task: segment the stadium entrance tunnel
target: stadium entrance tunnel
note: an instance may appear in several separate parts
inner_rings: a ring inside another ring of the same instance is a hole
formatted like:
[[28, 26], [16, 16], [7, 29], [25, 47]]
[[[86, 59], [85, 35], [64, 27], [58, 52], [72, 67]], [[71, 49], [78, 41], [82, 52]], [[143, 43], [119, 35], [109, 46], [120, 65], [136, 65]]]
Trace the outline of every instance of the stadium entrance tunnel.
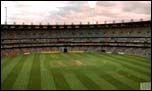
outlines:
[[61, 47], [59, 48], [60, 52], [65, 53], [69, 52], [68, 51], [68, 48], [66, 47]]
[[101, 52], [106, 52], [106, 50], [101, 50]]
[[67, 53], [68, 51], [68, 49], [66, 48], [64, 48], [63, 53]]

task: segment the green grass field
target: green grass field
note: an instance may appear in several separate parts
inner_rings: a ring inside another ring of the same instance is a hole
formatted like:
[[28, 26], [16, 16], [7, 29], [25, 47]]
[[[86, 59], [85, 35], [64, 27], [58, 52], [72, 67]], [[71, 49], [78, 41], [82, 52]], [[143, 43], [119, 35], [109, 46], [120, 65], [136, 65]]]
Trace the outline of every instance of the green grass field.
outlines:
[[114, 54], [96, 53], [81, 53], [83, 54], [74, 53], [68, 54], [61, 53], [57, 54], [40, 54], [22, 55], [14, 57], [2, 57], [1, 60], [1, 89], [4, 90], [59, 90], [71, 90], [69, 89], [78, 90], [94, 90], [98, 89], [105, 90], [139, 90], [140, 88], [140, 83], [143, 82], [151, 82], [151, 59], [149, 58], [135, 56], [123, 55]]

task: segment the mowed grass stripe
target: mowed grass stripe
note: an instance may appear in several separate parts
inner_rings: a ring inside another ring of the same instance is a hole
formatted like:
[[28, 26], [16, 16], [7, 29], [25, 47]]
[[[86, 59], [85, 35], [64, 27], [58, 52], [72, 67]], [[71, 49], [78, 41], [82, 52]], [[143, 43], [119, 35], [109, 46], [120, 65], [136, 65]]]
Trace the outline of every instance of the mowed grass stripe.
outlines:
[[119, 58], [129, 62], [136, 65], [140, 66], [144, 68], [150, 69], [151, 65], [151, 62], [150, 61], [146, 63], [142, 63], [142, 62], [132, 58], [130, 58], [120, 55], [113, 54], [114, 56], [119, 57]]
[[72, 90], [87, 90], [87, 88], [83, 85], [85, 84], [82, 84], [78, 78], [77, 78], [73, 72], [63, 72], [64, 77], [67, 82]]
[[127, 58], [133, 59], [138, 61], [142, 63], [148, 64], [150, 62], [151, 64], [151, 58], [138, 56], [126, 55], [121, 55]]
[[150, 81], [151, 79], [150, 75], [148, 76], [146, 76], [146, 75], [135, 71], [127, 68], [125, 68], [124, 71], [127, 72], [132, 75], [138, 78], [139, 79], [141, 79], [145, 81]]
[[[104, 63], [107, 62], [107, 59], [105, 59], [100, 57], [94, 56], [90, 54], [86, 53], [88, 54], [81, 55], [83, 54], [76, 54], [72, 55], [74, 56], [81, 59], [81, 57], [85, 57], [85, 59], [82, 59], [82, 62], [88, 63], [86, 64], [87, 66], [86, 70], [91, 70], [95, 72], [97, 72], [97, 73], [102, 71], [102, 74], [105, 74], [111, 71], [115, 71], [118, 70], [119, 67], [121, 67], [121, 64], [119, 64], [112, 62]], [[91, 64], [92, 62], [93, 64], [94, 65]]]
[[[130, 68], [123, 66], [123, 69], [121, 70], [126, 70], [130, 72], [130, 74], [131, 74], [141, 79], [149, 80], [150, 77], [143, 74], [144, 73], [138, 72], [135, 70], [133, 70], [129, 67]], [[103, 55], [97, 54], [96, 55], [100, 57], [101, 57], [101, 58], [106, 60], [107, 61], [112, 63], [116, 63], [122, 65], [121, 63], [117, 62], [117, 60], [107, 56], [108, 55], [101, 54]]]
[[[130, 62], [126, 61], [126, 58], [120, 58], [119, 55], [108, 55], [109, 57], [114, 58], [120, 63], [121, 63], [125, 66], [140, 72], [146, 74], [146, 75], [150, 75], [151, 73], [149, 68], [147, 68], [140, 66], [136, 64], [131, 64]], [[136, 60], [135, 59], [135, 61], [136, 61]]]
[[[87, 89], [79, 80], [78, 78], [77, 80], [77, 78], [73, 72], [69, 71], [64, 71], [63, 69], [62, 73], [66, 81], [72, 90], [86, 90]], [[62, 54], [60, 55], [61, 59], [59, 60], [63, 60], [61, 61], [66, 60], [66, 62], [64, 62], [64, 64], [69, 65], [68, 62], [76, 60], [76, 58], [73, 58], [75, 57], [70, 54]]]
[[53, 69], [52, 72], [52, 76], [53, 74], [54, 81], [56, 85], [56, 89], [59, 90], [70, 90], [71, 89], [69, 85], [65, 79], [62, 73], [59, 69]]
[[124, 55], [122, 56], [133, 58], [135, 59], [143, 62], [150, 61], [152, 59], [149, 57], [145, 57], [133, 55]]
[[17, 56], [15, 57], [11, 57], [4, 59], [1, 63], [1, 69], [2, 69], [8, 65], [12, 60], [13, 62], [13, 59], [17, 58]]
[[11, 62], [2, 69], [1, 70], [1, 85], [3, 82], [11, 71], [12, 71], [15, 66], [20, 60], [22, 57], [20, 56], [18, 56], [14, 58], [9, 60], [7, 60]]
[[11, 57], [5, 57], [1, 58], [1, 65], [11, 59], [9, 58]]
[[[138, 72], [135, 70], [133, 70], [129, 67], [123, 66], [123, 69], [121, 70], [126, 70], [127, 71], [131, 74], [141, 79], [150, 80], [150, 76], [148, 76], [140, 72]], [[101, 59], [104, 59], [113, 63], [116, 63], [121, 65], [123, 65], [115, 60], [117, 59], [114, 59], [110, 57], [109, 57], [106, 55], [101, 55], [99, 56], [103, 58]], [[97, 55], [98, 55], [98, 54], [97, 53]]]
[[44, 90], [56, 90], [56, 89], [53, 77], [51, 71], [52, 70], [48, 67], [50, 67], [49, 63], [51, 59], [50, 59], [49, 55], [45, 55], [41, 54], [40, 65], [41, 63], [41, 89]]
[[116, 87], [112, 84], [99, 76], [97, 73], [89, 71], [91, 72], [87, 73], [84, 73], [88, 78], [92, 80], [97, 84], [101, 87], [99, 88], [102, 88], [102, 90], [117, 90], [117, 87]]
[[151, 59], [149, 58], [145, 58], [143, 59], [137, 58], [133, 56], [132, 57], [127, 55], [120, 55], [122, 56], [130, 59], [137, 60], [137, 64], [139, 61], [139, 63], [144, 64], [144, 65], [149, 67], [150, 66], [151, 68]]
[[[119, 83], [123, 84], [123, 87], [126, 87], [130, 89], [133, 89], [133, 87], [129, 86], [125, 83], [123, 83], [119, 81]], [[104, 79], [103, 79], [105, 82], [104, 83], [108, 82], [106, 83], [109, 84], [110, 84], [111, 81], [107, 81]], [[103, 85], [104, 88], [105, 86], [105, 89], [109, 89], [108, 88], [109, 85], [104, 85], [106, 86]], [[90, 53], [86, 55], [93, 55], [90, 57], [93, 57], [95, 55], [93, 54], [94, 55], [90, 54]], [[130, 81], [130, 79], [127, 79], [125, 76], [124, 79], [126, 79]], [[97, 72], [99, 73], [95, 72], [98, 74], [103, 74], [101, 73]], [[102, 60], [106, 60], [103, 58], [102, 56]], [[115, 89], [117, 88], [112, 85]], [[118, 63], [117, 65], [119, 65]], [[113, 73], [115, 73], [114, 71]], [[102, 77], [100, 78], [102, 79]], [[100, 56], [100, 58], [101, 58], [101, 57]], [[96, 59], [95, 58], [95, 60], [96, 60]], [[116, 64], [116, 63], [115, 62], [115, 64]], [[90, 74], [91, 74], [91, 73], [90, 72]], [[94, 76], [94, 78], [95, 78], [95, 77]], [[99, 81], [99, 80], [98, 79], [98, 81]], [[115, 82], [115, 84], [116, 84], [116, 83]], [[109, 88], [110, 88], [110, 87], [109, 86]], [[111, 86], [111, 88], [112, 88], [112, 87]], [[134, 87], [134, 89], [135, 89], [135, 88]], [[106, 87], [107, 86], [107, 88]]]
[[139, 61], [146, 64], [147, 62], [151, 62], [151, 58], [149, 57], [136, 56], [126, 55], [128, 54], [124, 55], [121, 56], [125, 57]]
[[110, 62], [106, 59], [102, 58], [104, 57], [99, 57], [95, 55], [93, 55], [89, 53], [90, 54], [86, 54], [90, 60], [91, 59], [95, 61], [93, 62], [97, 64], [93, 66], [97, 67], [97, 69], [93, 71], [96, 72], [101, 72], [102, 70], [102, 74], [104, 74], [108, 73], [112, 71], [113, 72], [114, 71], [121, 70], [119, 69], [123, 68], [121, 64], [118, 64], [114, 62]]
[[149, 80], [150, 77], [140, 72], [135, 69], [129, 68], [131, 67], [125, 66], [126, 65], [124, 64], [121, 62], [121, 63], [116, 60], [118, 59], [115, 59], [106, 55], [100, 55], [101, 57], [108, 60], [109, 61], [120, 64], [123, 65], [125, 65], [123, 67], [123, 69], [129, 71], [131, 75], [132, 74], [136, 76], [142, 78], [146, 80]]
[[149, 59], [149, 62], [144, 63], [140, 63], [142, 62], [137, 60], [137, 59], [130, 58], [120, 55], [113, 54], [112, 56], [116, 57], [116, 58], [124, 60], [129, 62], [130, 63], [134, 64], [143, 68], [148, 69], [151, 67], [150, 63], [151, 63]]
[[[115, 54], [111, 54], [109, 55], [114, 55], [118, 56], [122, 58], [125, 58], [125, 61], [127, 61], [133, 64], [139, 65], [146, 68], [151, 68], [151, 64], [150, 66], [151, 62], [149, 58], [148, 61], [149, 59], [148, 63], [146, 57], [145, 59], [146, 61], [145, 62], [137, 60], [138, 59], [134, 59], [134, 57], [129, 57], [126, 55]], [[96, 55], [96, 53], [92, 53], [92, 55]], [[101, 53], [104, 54], [106, 53]], [[99, 55], [99, 54], [98, 53], [98, 55]], [[108, 55], [108, 54], [107, 53], [107, 55]]]
[[[71, 59], [71, 55], [72, 57], [73, 60], [76, 60], [74, 56], [73, 55], [67, 54], [69, 55], [65, 54], [63, 55], [64, 59], [69, 60]], [[85, 55], [75, 54], [76, 58], [79, 59], [81, 58], [76, 56], [79, 56], [77, 55], [85, 57]], [[72, 85], [73, 85], [73, 86], [74, 89], [75, 88], [77, 87], [74, 87], [75, 86], [73, 84], [75, 83], [72, 84], [72, 83], [68, 85]], [[70, 83], [70, 81], [67, 77], [67, 81]], [[68, 77], [70, 75], [67, 76], [67, 74], [64, 74], [64, 75]], [[78, 77], [78, 80], [74, 79], [77, 81], [80, 79]], [[98, 89], [98, 87], [99, 86], [96, 86], [97, 88], [94, 89]], [[83, 82], [82, 84], [84, 85]], [[92, 61], [91, 59], [90, 61]], [[100, 87], [99, 89], [101, 89]], [[80, 74], [81, 74], [81, 73], [80, 72]], [[73, 76], [74, 76], [74, 75], [73, 74]], [[72, 79], [71, 78], [71, 80], [72, 80]], [[89, 81], [90, 81], [90, 80], [89, 79]], [[85, 85], [85, 87], [86, 87], [86, 86]]]
[[120, 81], [116, 78], [114, 78], [110, 75], [106, 74], [107, 75], [98, 74], [100, 77], [101, 78], [109, 82], [119, 89], [120, 90], [132, 90], [133, 88], [127, 85]]
[[103, 55], [96, 54], [102, 57], [104, 57], [110, 60], [112, 60], [117, 63], [119, 63], [125, 67], [126, 68], [128, 68], [135, 71], [145, 75], [146, 77], [149, 76], [149, 69], [148, 71], [146, 70], [141, 69], [141, 67], [137, 65], [129, 63], [130, 62], [124, 61], [123, 61], [117, 58], [113, 55], [109, 54], [101, 54]]
[[30, 75], [30, 77], [28, 85], [28, 89], [31, 90], [40, 90], [41, 88], [41, 78], [40, 65], [40, 59], [39, 55], [41, 54], [35, 54], [34, 56], [34, 60], [30, 60], [33, 61], [31, 70]]
[[85, 54], [83, 54], [85, 55], [81, 57], [84, 57], [85, 56], [86, 58], [91, 59], [92, 62], [96, 64], [95, 66], [101, 64], [99, 65], [103, 65], [104, 61], [105, 61], [107, 60], [103, 58], [99, 56], [98, 56], [95, 54], [91, 52]]
[[142, 78], [136, 77], [135, 75], [131, 74], [127, 71], [123, 70], [122, 70], [118, 72], [120, 74], [126, 77], [127, 77], [127, 78], [140, 83], [141, 82], [145, 82], [146, 80]]
[[2, 89], [7, 90], [11, 90], [20, 72], [22, 68], [27, 57], [23, 56], [22, 57], [15, 66], [12, 70], [7, 76], [7, 78], [3, 81], [2, 85]]
[[[117, 58], [110, 57], [106, 55], [98, 56], [99, 55], [98, 53], [96, 57], [96, 52], [95, 54], [91, 53], [88, 53], [84, 54], [60, 54], [58, 55], [56, 54], [52, 56], [52, 53], [51, 55], [47, 55], [41, 54], [41, 56], [39, 56], [39, 60], [40, 80], [40, 89], [45, 90], [55, 90], [59, 90], [76, 89], [80, 88], [85, 89], [90, 89], [94, 90], [94, 88], [99, 89], [108, 89], [108, 84], [111, 84], [109, 89], [113, 88], [117, 89], [116, 88], [124, 90], [129, 89], [127, 90], [138, 89], [139, 82], [147, 81], [151, 81], [150, 75], [145, 75], [144, 73], [137, 70], [133, 67], [132, 68], [128, 66], [130, 64], [135, 65], [136, 59], [132, 64], [133, 59], [129, 60], [130, 62], [127, 63], [131, 63], [125, 66], [126, 64], [123, 63], [123, 57]], [[33, 60], [32, 60], [27, 63], [26, 61], [23, 65], [23, 67], [21, 70], [18, 74], [16, 81], [14, 83], [13, 88], [14, 90], [22, 88], [24, 89], [27, 88], [29, 89], [29, 81], [31, 80], [30, 75], [31, 77], [31, 71], [29, 66], [25, 67], [25, 64], [30, 64], [32, 69], [33, 64]], [[92, 66], [78, 67], [78, 69], [71, 69], [70, 63], [67, 63], [71, 61], [69, 60], [78, 60], [83, 61]], [[12, 61], [15, 59], [15, 61], [9, 63], [1, 70], [5, 70], [1, 76], [1, 83], [2, 83], [2, 79], [7, 77], [6, 75], [10, 74], [9, 73], [5, 73], [5, 71], [12, 69], [16, 66], [8, 68], [7, 66], [13, 63], [14, 64], [15, 63], [16, 59], [16, 57], [14, 57]], [[66, 64], [66, 66], [60, 67], [52, 68], [51, 62], [56, 61], [56, 60], [63, 61], [63, 64]], [[107, 64], [111, 64], [109, 65], [102, 65], [103, 61], [107, 61]], [[120, 67], [120, 70], [110, 69], [114, 67], [116, 67], [116, 68]], [[146, 66], [138, 65], [138, 62], [137, 64], [138, 66], [147, 69]], [[134, 86], [127, 85], [127, 83], [134, 83]], [[29, 67], [28, 74], [26, 71], [27, 67], [28, 69]], [[139, 64], [147, 64], [145, 63], [139, 62]], [[106, 74], [112, 72], [112, 70], [114, 74]], [[40, 54], [36, 54], [35, 56], [31, 56], [35, 59], [37, 59], [33, 57]], [[122, 67], [120, 66], [115, 66], [118, 65], [122, 65]], [[28, 58], [24, 60], [28, 61]], [[106, 68], [104, 72], [103, 68]], [[112, 80], [113, 78], [114, 82], [109, 80]], [[109, 71], [111, 72], [106, 72], [106, 70]], [[106, 66], [108, 66], [108, 68], [107, 70]], [[23, 75], [25, 75], [25, 80]], [[16, 62], [17, 65], [19, 63], [17, 62]], [[3, 74], [4, 76], [3, 78], [2, 76]], [[21, 83], [25, 81], [25, 83]], [[93, 86], [92, 88], [92, 84], [93, 82]], [[128, 61], [128, 58], [127, 60], [124, 61]], [[93, 64], [93, 65], [90, 64], [94, 63]], [[113, 66], [111, 67], [109, 67], [109, 66]], [[118, 79], [121, 78], [121, 80]], [[88, 72], [91, 71], [90, 73]], [[105, 74], [104, 76], [102, 75]], [[20, 79], [19, 81], [17, 80]], [[61, 81], [59, 80], [62, 79]], [[90, 82], [89, 84], [87, 83]], [[89, 86], [90, 83], [90, 88]], [[63, 85], [65, 86], [60, 86]], [[21, 87], [16, 87], [19, 86]]]
[[19, 74], [18, 79], [17, 77], [15, 84], [14, 82], [13, 90], [27, 90], [27, 88], [30, 76], [30, 72], [32, 67], [32, 62], [34, 58], [35, 57], [31, 54], [32, 55], [28, 55], [26, 60], [25, 61], [25, 62], [22, 68], [20, 73], [17, 74]]
[[109, 74], [114, 78], [115, 78], [120, 81], [129, 86], [130, 87], [131, 87], [135, 90], [139, 90], [139, 86], [138, 82], [133, 82], [135, 81], [131, 80], [124, 76], [120, 74], [116, 73], [111, 73], [113, 74]]
[[101, 90], [102, 88], [91, 79], [85, 75], [83, 75], [85, 74], [79, 71], [78, 71], [76, 72], [75, 73], [76, 77], [78, 78], [85, 87], [87, 87], [88, 90]]

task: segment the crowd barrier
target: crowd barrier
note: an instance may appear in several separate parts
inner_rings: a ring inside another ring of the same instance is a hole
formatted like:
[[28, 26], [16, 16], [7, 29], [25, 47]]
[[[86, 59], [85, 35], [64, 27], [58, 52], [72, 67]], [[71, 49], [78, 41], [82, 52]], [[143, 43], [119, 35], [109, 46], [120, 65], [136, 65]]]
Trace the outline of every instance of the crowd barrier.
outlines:
[[9, 53], [8, 56], [14, 57], [18, 54], [15, 53]]
[[58, 53], [60, 53], [60, 51], [43, 51], [40, 53], [47, 54]]
[[84, 51], [68, 51], [68, 53], [84, 53]]

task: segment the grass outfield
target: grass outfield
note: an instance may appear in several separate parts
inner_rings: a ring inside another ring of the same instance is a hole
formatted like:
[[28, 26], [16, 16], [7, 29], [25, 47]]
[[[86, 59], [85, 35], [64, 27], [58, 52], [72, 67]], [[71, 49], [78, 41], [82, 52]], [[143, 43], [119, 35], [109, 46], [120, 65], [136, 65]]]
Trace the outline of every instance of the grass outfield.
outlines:
[[22, 55], [14, 57], [2, 57], [1, 60], [1, 89], [4, 90], [41, 90], [67, 90], [71, 89], [76, 90], [94, 90], [98, 89], [105, 90], [139, 90], [140, 88], [140, 83], [143, 82], [150, 82], [151, 80], [151, 59], [149, 58], [135, 56], [123, 55], [110, 54], [98, 53], [84, 53], [80, 54], [76, 53], [66, 54], [60, 53], [58, 54], [40, 54]]

